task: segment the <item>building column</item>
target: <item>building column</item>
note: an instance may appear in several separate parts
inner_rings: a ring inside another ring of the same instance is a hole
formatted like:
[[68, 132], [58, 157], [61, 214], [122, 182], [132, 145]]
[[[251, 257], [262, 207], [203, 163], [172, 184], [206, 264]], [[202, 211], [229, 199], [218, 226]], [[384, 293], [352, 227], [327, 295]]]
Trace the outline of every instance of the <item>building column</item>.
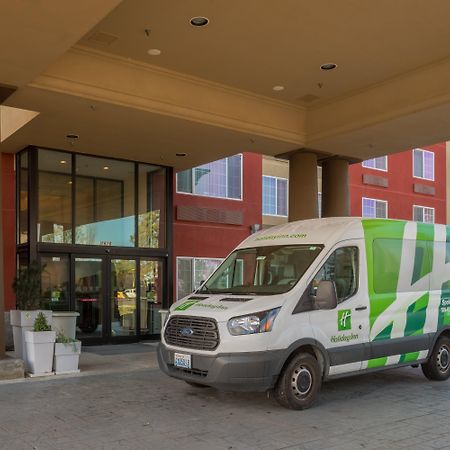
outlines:
[[289, 171], [289, 221], [293, 221], [316, 218], [318, 217], [318, 192], [317, 169], [317, 156], [313, 153], [300, 151], [290, 156]]
[[2, 201], [3, 191], [2, 160], [2, 153], [0, 153], [0, 360], [5, 356], [5, 326], [4, 299], [4, 295], [5, 291], [4, 286], [4, 271], [3, 248], [3, 216]]
[[323, 162], [322, 169], [322, 217], [335, 217], [350, 216], [350, 211], [349, 185], [348, 172], [348, 168], [349, 164], [346, 160], [338, 158], [333, 158]]

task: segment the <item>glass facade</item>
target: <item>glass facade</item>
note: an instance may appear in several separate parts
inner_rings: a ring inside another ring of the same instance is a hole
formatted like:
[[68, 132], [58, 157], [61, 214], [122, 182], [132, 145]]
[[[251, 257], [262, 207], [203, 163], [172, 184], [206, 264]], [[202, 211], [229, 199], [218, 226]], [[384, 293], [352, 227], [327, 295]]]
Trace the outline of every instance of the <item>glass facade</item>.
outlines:
[[17, 221], [17, 262], [22, 266], [32, 261], [39, 261], [42, 267], [41, 294], [42, 306], [54, 310], [74, 310], [80, 313], [77, 323], [77, 336], [89, 342], [106, 342], [114, 338], [134, 339], [159, 333], [161, 327], [160, 308], [167, 308], [169, 287], [167, 270], [169, 257], [170, 237], [167, 215], [172, 173], [168, 168], [135, 162], [90, 156], [60, 151], [30, 147], [17, 155]]
[[177, 174], [177, 192], [182, 193], [189, 193], [197, 195], [242, 200], [242, 155], [239, 154], [187, 170], [181, 172]]

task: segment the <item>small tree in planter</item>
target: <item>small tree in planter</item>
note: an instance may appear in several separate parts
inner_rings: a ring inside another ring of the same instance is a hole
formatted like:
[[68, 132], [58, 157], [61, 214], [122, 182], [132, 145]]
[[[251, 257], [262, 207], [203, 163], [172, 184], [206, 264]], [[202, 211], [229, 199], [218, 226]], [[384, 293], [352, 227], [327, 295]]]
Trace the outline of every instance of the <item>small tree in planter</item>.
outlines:
[[79, 359], [81, 351], [81, 341], [76, 340], [66, 336], [63, 332], [58, 332], [57, 334], [55, 347], [54, 360], [53, 366], [56, 374], [73, 373], [79, 372]]
[[[41, 305], [41, 274], [43, 269], [36, 262], [32, 262], [28, 267], [19, 269], [18, 273], [14, 280], [12, 287], [16, 295], [17, 310], [10, 311], [10, 319], [13, 330], [14, 346], [15, 352], [17, 357], [26, 360], [25, 332], [32, 329]], [[51, 325], [52, 317], [52, 312], [48, 310], [43, 312], [47, 320]]]
[[47, 375], [52, 373], [52, 367], [55, 341], [56, 337], [56, 332], [52, 331], [43, 312], [39, 312], [34, 322], [34, 326], [32, 331], [28, 330], [25, 333], [27, 364], [31, 375], [38, 376]]

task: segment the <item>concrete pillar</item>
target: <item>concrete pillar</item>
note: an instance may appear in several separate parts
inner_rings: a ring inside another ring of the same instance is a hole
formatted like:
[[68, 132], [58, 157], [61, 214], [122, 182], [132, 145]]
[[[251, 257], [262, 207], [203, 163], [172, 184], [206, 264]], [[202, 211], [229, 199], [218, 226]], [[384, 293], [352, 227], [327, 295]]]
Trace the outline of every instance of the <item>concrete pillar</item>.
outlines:
[[3, 249], [3, 236], [2, 232], [3, 226], [2, 192], [3, 177], [2, 168], [2, 155], [0, 152], [0, 360], [5, 356], [5, 330], [4, 307], [4, 272]]
[[350, 216], [350, 211], [349, 183], [348, 174], [348, 168], [349, 164], [346, 160], [338, 158], [331, 158], [331, 159], [324, 161], [322, 165], [322, 217], [335, 217]]
[[289, 167], [289, 221], [309, 219], [318, 217], [318, 193], [317, 170], [317, 156], [313, 153], [299, 151], [291, 156]]

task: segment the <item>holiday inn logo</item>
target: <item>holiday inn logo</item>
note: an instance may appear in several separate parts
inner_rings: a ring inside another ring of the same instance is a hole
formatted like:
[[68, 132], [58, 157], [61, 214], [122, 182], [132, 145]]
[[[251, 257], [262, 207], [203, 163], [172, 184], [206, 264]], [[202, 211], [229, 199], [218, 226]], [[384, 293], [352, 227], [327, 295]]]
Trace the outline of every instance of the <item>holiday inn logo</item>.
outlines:
[[338, 331], [350, 330], [351, 328], [351, 311], [350, 309], [346, 309], [344, 310], [338, 310]]

